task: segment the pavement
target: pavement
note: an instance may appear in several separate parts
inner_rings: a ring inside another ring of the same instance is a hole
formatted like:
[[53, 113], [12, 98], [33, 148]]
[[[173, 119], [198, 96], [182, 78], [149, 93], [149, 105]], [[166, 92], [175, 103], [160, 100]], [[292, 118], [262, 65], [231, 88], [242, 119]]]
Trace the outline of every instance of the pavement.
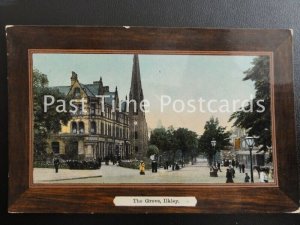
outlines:
[[[171, 169], [165, 170], [162, 168], [158, 169], [157, 173], [152, 173], [151, 170], [146, 170], [144, 175], [139, 175], [139, 170], [120, 167], [117, 165], [109, 165], [102, 165], [101, 169], [93, 170], [81, 170], [59, 169], [58, 173], [55, 173], [55, 170], [50, 168], [34, 168], [33, 175], [34, 183], [83, 183], [106, 184], [136, 183], [178, 183], [182, 184], [193, 183], [199, 184], [200, 183], [219, 183], [226, 183], [226, 167], [221, 167], [222, 172], [218, 172], [218, 177], [209, 177], [209, 166], [200, 164], [192, 165], [187, 165], [179, 170], [172, 171]], [[245, 173], [240, 173], [236, 168], [234, 183], [244, 183]], [[254, 171], [254, 182], [258, 183], [260, 182], [256, 171]], [[246, 172], [250, 175], [250, 173], [246, 168]]]

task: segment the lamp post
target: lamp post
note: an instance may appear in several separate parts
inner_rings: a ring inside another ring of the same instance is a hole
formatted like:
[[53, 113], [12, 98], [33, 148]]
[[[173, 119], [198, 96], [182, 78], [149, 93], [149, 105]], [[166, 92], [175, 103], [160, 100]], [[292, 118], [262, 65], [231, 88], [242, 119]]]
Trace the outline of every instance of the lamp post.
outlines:
[[[214, 139], [212, 139], [211, 144], [214, 150], [215, 150], [216, 142], [216, 140]], [[214, 151], [213, 158], [213, 163], [215, 166], [215, 153]]]
[[135, 119], [133, 125], [134, 123], [134, 130], [133, 139], [134, 137], [133, 144], [133, 150], [135, 155], [136, 155], [135, 146], [136, 133], [135, 134], [136, 131], [135, 130], [136, 124], [137, 126], [137, 122]]
[[250, 170], [251, 178], [251, 182], [254, 183], [253, 175], [253, 171], [252, 158], [252, 151], [254, 144], [254, 137], [250, 136], [247, 136], [246, 139], [246, 143], [249, 148], [250, 154]]

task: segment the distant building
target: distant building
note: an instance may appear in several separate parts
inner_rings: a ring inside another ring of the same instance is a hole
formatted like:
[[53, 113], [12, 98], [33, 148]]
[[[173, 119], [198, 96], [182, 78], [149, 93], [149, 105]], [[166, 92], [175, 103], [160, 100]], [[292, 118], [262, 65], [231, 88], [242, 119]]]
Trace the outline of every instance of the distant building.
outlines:
[[[248, 169], [250, 166], [250, 152], [248, 147], [246, 143], [246, 139], [247, 133], [245, 129], [243, 129], [235, 127], [236, 128], [232, 131], [232, 135], [230, 136], [231, 140], [231, 142], [233, 145], [233, 149], [230, 153], [233, 159], [234, 157], [239, 163], [244, 164]], [[254, 166], [257, 165], [261, 166], [265, 165], [265, 161], [269, 154], [263, 152], [259, 152], [259, 147], [254, 146], [253, 148], [252, 155], [252, 162]]]
[[[48, 141], [49, 143], [48, 153], [63, 155], [68, 159], [94, 159], [98, 157], [103, 159], [106, 157], [117, 157], [127, 159], [135, 157], [140, 159], [144, 156], [147, 150], [148, 142], [147, 129], [147, 125], [144, 112], [139, 109], [135, 112], [131, 103], [127, 106], [128, 100], [120, 102], [117, 87], [112, 92], [108, 86], [104, 86], [102, 79], [95, 81], [91, 84], [83, 84], [79, 82], [78, 74], [72, 72], [70, 86], [60, 86], [56, 87], [59, 91], [76, 100], [75, 104], [78, 108], [77, 112], [72, 114], [72, 118], [67, 125], [61, 127], [61, 131], [57, 134], [52, 134]], [[144, 99], [141, 83], [138, 56], [135, 54], [133, 62], [132, 80], [130, 89], [129, 100], [135, 99], [138, 104]], [[105, 95], [104, 104], [99, 95]], [[82, 97], [85, 101], [84, 108], [82, 108]]]

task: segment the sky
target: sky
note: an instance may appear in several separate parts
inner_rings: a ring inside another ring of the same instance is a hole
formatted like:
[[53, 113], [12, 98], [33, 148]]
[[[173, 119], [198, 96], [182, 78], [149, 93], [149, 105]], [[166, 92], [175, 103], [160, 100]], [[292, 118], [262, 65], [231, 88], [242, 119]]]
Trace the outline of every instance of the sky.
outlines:
[[[237, 99], [241, 101], [250, 99], [255, 94], [254, 83], [251, 81], [242, 81], [245, 75], [244, 72], [252, 66], [251, 62], [255, 56], [187, 55], [147, 55], [139, 54], [139, 58], [141, 78], [144, 96], [150, 103], [149, 111], [146, 115], [146, 120], [150, 131], [158, 126], [162, 125], [165, 127], [173, 126], [175, 128], [184, 127], [194, 131], [201, 135], [203, 132], [205, 123], [211, 116], [218, 117], [221, 126], [226, 126], [229, 131], [232, 124], [228, 120], [233, 111], [233, 106], [232, 102]], [[118, 87], [119, 99], [123, 99], [129, 94], [132, 72], [133, 54], [73, 54], [35, 53], [33, 56], [33, 68], [38, 70], [48, 76], [49, 86], [57, 86], [70, 85], [71, 71], [77, 72], [79, 81], [84, 84], [90, 84], [94, 81], [98, 81], [102, 76], [103, 84], [110, 86], [110, 90], [114, 91], [116, 86]], [[223, 100], [227, 100], [230, 104], [230, 112], [220, 112], [219, 107], [224, 104]], [[161, 98], [164, 94], [171, 98], [170, 105], [162, 106]], [[211, 108], [219, 112], [208, 112], [207, 100], [215, 99], [216, 102], [211, 103]], [[195, 106], [196, 110], [189, 113], [188, 100], [195, 100], [191, 103]], [[201, 98], [206, 101], [203, 105], [202, 111], [200, 110], [199, 102], [196, 102]], [[241, 103], [236, 103], [237, 108], [241, 106]], [[178, 111], [183, 112], [175, 112], [174, 107]]]

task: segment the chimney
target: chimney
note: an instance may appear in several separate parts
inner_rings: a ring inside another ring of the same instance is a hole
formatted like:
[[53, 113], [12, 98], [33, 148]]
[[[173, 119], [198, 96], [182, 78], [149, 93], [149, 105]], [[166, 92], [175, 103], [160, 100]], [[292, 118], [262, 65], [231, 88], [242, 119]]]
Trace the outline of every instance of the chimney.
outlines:
[[71, 86], [73, 86], [76, 81], [78, 80], [78, 75], [73, 71], [72, 70], [71, 82]]

